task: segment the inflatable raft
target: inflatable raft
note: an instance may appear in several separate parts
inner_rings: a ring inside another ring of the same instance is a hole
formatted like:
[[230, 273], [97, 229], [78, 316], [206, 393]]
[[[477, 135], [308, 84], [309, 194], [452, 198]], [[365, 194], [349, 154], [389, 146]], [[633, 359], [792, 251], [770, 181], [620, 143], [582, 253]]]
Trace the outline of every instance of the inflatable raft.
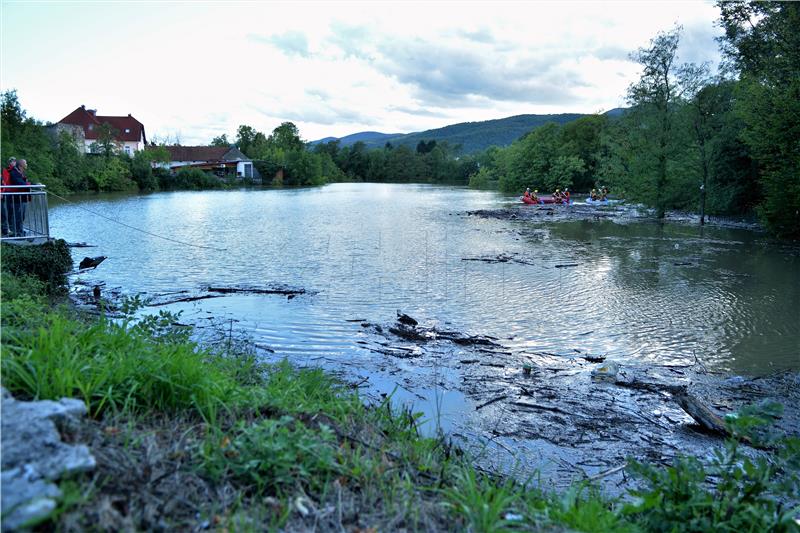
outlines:
[[557, 200], [551, 196], [538, 196], [538, 203], [531, 198], [523, 196], [521, 199], [523, 203], [530, 204], [537, 204], [541, 205], [550, 204], [568, 204], [573, 202], [571, 201]]

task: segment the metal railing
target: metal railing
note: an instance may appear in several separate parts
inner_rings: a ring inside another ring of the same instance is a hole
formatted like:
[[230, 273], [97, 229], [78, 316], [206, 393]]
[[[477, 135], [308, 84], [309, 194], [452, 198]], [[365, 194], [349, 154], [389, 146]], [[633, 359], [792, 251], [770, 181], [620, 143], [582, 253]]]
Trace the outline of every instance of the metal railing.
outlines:
[[0, 197], [0, 222], [2, 222], [2, 242], [9, 242], [18, 241], [25, 242], [41, 242], [49, 239], [49, 221], [47, 195], [46, 187], [42, 185], [3, 185]]

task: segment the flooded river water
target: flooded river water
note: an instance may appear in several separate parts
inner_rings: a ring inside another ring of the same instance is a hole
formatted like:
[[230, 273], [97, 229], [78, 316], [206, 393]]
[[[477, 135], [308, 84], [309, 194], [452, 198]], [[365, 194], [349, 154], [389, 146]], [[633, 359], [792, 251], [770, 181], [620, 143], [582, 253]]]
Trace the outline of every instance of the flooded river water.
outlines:
[[[699, 361], [711, 374], [757, 376], [800, 367], [800, 249], [750, 230], [653, 222], [578, 205], [547, 210], [492, 192], [419, 185], [338, 184], [317, 189], [184, 192], [79, 198], [51, 206], [51, 234], [71, 242], [86, 242], [97, 247], [72, 249], [76, 261], [89, 254], [109, 257], [96, 271], [78, 276], [89, 283], [101, 282], [129, 293], [161, 294], [180, 290], [197, 291], [212, 286], [260, 287], [282, 285], [309, 291], [293, 299], [275, 295], [238, 294], [171, 306], [196, 322], [212, 315], [232, 320], [264, 349], [264, 357], [330, 368], [353, 380], [366, 379], [366, 394], [389, 393], [410, 402], [452, 433], [499, 433], [486, 425], [501, 413], [494, 405], [478, 412], [487, 420], [476, 420], [476, 406], [511, 386], [526, 358], [546, 354], [583, 381], [590, 368], [563, 366], [576, 354], [593, 354], [627, 367], [687, 368]], [[480, 358], [457, 344], [428, 349], [424, 357], [397, 358], [375, 349], [402, 341], [378, 335], [373, 325], [392, 325], [398, 309], [433, 327], [495, 337], [503, 349]], [[109, 222], [85, 209], [155, 234], [196, 245], [188, 247]]]

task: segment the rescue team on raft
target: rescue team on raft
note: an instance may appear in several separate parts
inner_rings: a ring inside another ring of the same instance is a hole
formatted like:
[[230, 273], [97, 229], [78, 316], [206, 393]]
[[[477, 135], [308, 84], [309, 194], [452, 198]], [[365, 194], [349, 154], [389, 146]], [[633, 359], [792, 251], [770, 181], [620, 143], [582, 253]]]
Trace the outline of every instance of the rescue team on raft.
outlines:
[[[568, 187], [562, 192], [558, 187], [551, 197], [544, 197], [540, 198], [538, 194], [538, 189], [531, 192], [530, 188], [526, 188], [522, 201], [527, 204], [539, 204], [543, 203], [566, 204], [570, 204], [570, 193]], [[592, 189], [589, 197], [593, 201], [607, 201], [608, 189], [603, 185], [600, 189]]]

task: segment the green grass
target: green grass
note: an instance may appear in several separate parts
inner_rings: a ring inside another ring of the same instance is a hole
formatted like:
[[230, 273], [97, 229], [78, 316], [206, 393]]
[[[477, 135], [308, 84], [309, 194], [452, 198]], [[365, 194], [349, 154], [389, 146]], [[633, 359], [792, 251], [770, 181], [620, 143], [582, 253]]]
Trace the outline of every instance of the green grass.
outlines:
[[55, 399], [74, 396], [83, 399], [92, 415], [99, 416], [105, 409], [142, 411], [175, 412], [191, 408], [210, 419], [239, 392], [235, 380], [192, 344], [160, 344], [149, 341], [145, 334], [131, 330], [124, 325], [101, 320], [89, 325], [56, 313], [49, 313], [42, 323], [32, 328], [7, 329], [4, 336], [6, 347], [2, 363], [3, 383], [12, 393], [31, 399]]
[[[191, 499], [191, 513], [165, 517], [191, 529], [200, 519], [234, 530], [261, 530], [267, 523], [272, 528], [339, 530], [347, 523], [349, 528], [452, 530], [479, 532], [563, 529], [582, 531], [797, 531], [796, 510], [781, 502], [797, 501], [800, 441], [761, 430], [780, 413], [768, 405], [729, 421], [738, 432], [760, 439], [777, 450], [768, 460], [747, 460], [734, 440], [710, 465], [689, 458], [666, 468], [635, 464], [628, 470], [641, 480], [641, 489], [625, 502], [606, 498], [591, 487], [577, 484], [560, 494], [546, 493], [532, 484], [477, 473], [470, 459], [441, 438], [424, 438], [417, 432], [418, 415], [393, 408], [390, 400], [368, 407], [354, 390], [320, 370], [294, 368], [287, 362], [263, 366], [246, 346], [227, 337], [222, 353], [189, 341], [187, 331], [173, 325], [177, 318], [168, 313], [132, 320], [87, 319], [64, 307], [52, 307], [40, 282], [3, 276], [1, 321], [3, 326], [2, 384], [21, 399], [55, 399], [68, 396], [84, 399], [98, 428], [93, 439], [112, 458], [92, 476], [85, 498], [71, 497], [54, 517], [56, 528], [68, 523], [90, 527], [100, 501], [134, 492], [153, 498], [150, 478], [139, 474], [156, 469], [187, 478], [186, 482], [173, 481], [173, 488], [206, 486], [181, 497]], [[148, 529], [154, 506], [146, 497], [127, 510], [137, 529]], [[113, 472], [132, 476], [123, 483], [102, 469], [123, 459], [132, 466]], [[84, 494], [71, 480], [68, 495]]]

